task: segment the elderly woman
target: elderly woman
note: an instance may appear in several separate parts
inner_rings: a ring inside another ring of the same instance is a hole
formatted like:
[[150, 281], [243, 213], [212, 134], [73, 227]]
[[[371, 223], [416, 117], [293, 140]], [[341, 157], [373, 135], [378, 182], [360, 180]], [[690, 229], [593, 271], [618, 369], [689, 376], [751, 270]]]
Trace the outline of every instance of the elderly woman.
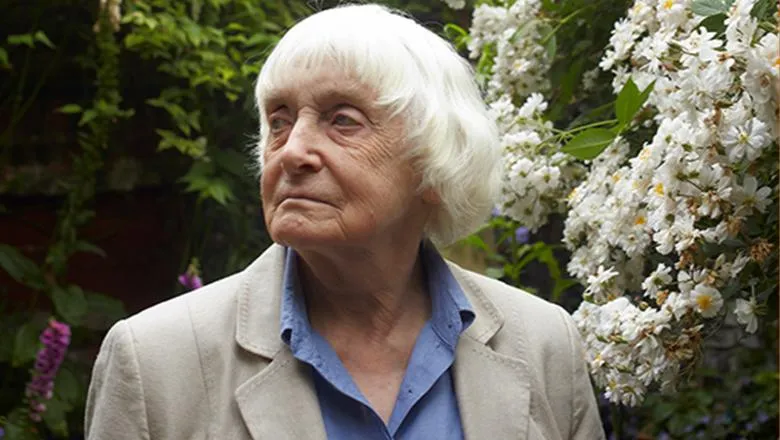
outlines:
[[262, 126], [258, 152], [262, 172], [261, 191], [267, 229], [275, 243], [244, 271], [154, 307], [116, 324], [107, 335], [94, 368], [87, 406], [86, 429], [88, 439], [600, 439], [603, 434], [577, 331], [563, 309], [492, 279], [468, 271], [444, 260], [433, 246], [450, 243], [473, 231], [489, 213], [498, 188], [500, 151], [495, 128], [487, 114], [470, 69], [446, 42], [411, 20], [377, 5], [340, 7], [315, 14], [291, 28], [271, 54], [259, 75], [255, 92]]

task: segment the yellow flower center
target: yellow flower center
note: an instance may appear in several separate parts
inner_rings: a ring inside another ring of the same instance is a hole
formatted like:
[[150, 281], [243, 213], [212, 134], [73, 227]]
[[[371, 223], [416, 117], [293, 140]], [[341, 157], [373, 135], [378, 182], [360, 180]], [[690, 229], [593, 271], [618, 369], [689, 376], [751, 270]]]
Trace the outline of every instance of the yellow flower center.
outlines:
[[671, 9], [674, 3], [674, 1], [672, 0], [665, 0], [663, 4], [663, 7], [668, 10]]
[[640, 215], [635, 220], [635, 225], [643, 225], [646, 223], [646, 219], [645, 217]]
[[700, 310], [705, 311], [711, 308], [712, 304], [712, 297], [709, 295], [700, 295], [696, 297], [696, 302], [700, 309]]
[[659, 183], [656, 184], [654, 188], [655, 193], [659, 195], [663, 195], [664, 193], [664, 188], [663, 184], [659, 182]]

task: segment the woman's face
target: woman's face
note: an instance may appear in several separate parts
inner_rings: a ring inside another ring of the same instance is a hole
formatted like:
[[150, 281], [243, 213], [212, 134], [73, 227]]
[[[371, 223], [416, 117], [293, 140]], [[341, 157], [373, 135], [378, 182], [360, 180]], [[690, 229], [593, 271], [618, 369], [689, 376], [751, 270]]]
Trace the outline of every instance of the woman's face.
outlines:
[[270, 134], [264, 152], [264, 165], [261, 182], [261, 192], [267, 229], [274, 241], [298, 249], [347, 246], [368, 246], [381, 242], [391, 242], [413, 234], [419, 239], [431, 208], [417, 191], [420, 182], [411, 165], [402, 157], [406, 147], [402, 123], [399, 117], [390, 119], [387, 111], [374, 105], [375, 92], [335, 69], [324, 68], [298, 69], [290, 73], [282, 87], [269, 93], [265, 105]]

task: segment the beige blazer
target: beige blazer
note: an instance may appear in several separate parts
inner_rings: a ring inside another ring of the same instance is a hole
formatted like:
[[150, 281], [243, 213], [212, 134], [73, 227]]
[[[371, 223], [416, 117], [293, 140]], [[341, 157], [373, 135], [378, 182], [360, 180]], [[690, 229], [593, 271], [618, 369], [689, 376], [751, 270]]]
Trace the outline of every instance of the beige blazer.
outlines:
[[[274, 244], [243, 271], [155, 306], [114, 325], [105, 338], [95, 364], [86, 406], [86, 437], [90, 440], [185, 439], [326, 440], [326, 435], [319, 405], [308, 368], [294, 358], [280, 338], [279, 324], [284, 248]], [[466, 439], [595, 440], [604, 437], [578, 334], [569, 315], [562, 308], [500, 282], [449, 264], [475, 310], [476, 320], [460, 338], [453, 368], [454, 384]]]

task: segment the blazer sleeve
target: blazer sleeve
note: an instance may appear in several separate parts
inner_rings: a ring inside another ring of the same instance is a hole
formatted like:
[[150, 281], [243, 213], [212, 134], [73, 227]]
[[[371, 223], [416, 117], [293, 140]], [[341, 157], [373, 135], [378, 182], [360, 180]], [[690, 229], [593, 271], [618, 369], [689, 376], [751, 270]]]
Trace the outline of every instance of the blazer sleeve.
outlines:
[[119, 321], [108, 332], [102, 344], [94, 366], [87, 397], [85, 419], [85, 439], [90, 440], [125, 440], [136, 439], [150, 440], [143, 386], [136, 348], [131, 328], [125, 321]]
[[572, 356], [572, 416], [571, 431], [568, 438], [574, 440], [584, 440], [605, 439], [605, 435], [587, 366], [585, 353], [580, 334], [571, 316], [562, 311], [567, 328]]

